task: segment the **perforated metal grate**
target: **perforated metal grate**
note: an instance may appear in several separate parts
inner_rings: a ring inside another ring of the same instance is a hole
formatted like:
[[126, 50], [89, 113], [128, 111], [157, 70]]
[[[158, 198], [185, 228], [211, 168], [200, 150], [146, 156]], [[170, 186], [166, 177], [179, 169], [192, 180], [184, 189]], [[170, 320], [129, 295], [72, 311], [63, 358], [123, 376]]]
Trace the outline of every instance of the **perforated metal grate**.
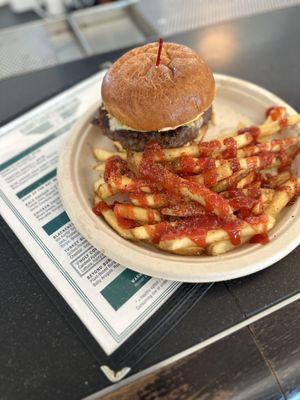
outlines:
[[300, 4], [300, 0], [141, 0], [137, 6], [139, 10], [161, 35], [166, 36], [172, 34], [197, 28], [203, 26], [222, 22], [228, 20], [244, 16], [256, 14], [263, 12], [287, 7]]
[[21, 28], [5, 30], [0, 33], [0, 78], [3, 78], [41, 68], [49, 67], [58, 63], [57, 57], [46, 32], [43, 26], [37, 25], [29, 29], [27, 28]]

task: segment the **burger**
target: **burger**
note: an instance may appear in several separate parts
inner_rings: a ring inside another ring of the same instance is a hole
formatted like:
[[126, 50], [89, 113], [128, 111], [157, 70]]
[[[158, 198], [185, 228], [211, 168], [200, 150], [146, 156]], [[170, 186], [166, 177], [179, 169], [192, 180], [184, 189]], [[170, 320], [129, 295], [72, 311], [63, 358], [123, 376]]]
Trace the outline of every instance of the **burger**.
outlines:
[[127, 52], [110, 67], [103, 80], [101, 89], [102, 97], [102, 104], [93, 121], [95, 125], [99, 126], [105, 135], [122, 146], [127, 151], [143, 151], [147, 144], [152, 141], [158, 142], [162, 148], [169, 148], [180, 147], [202, 139], [212, 115], [212, 104], [215, 93], [215, 82], [212, 72], [207, 64], [195, 51], [181, 44], [169, 43], [150, 43]]

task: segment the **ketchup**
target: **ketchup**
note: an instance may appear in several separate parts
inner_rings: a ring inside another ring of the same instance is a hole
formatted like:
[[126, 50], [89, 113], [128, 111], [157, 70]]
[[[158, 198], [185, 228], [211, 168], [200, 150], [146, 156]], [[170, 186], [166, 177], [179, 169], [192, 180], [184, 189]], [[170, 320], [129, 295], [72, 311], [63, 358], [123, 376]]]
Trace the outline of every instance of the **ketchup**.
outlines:
[[[181, 194], [180, 190], [185, 188], [189, 190], [190, 193], [200, 196], [205, 200], [205, 207], [208, 212], [215, 211], [219, 216], [224, 217], [231, 215], [232, 211], [229, 205], [222, 197], [208, 189], [203, 185], [183, 179], [170, 171], [162, 165], [154, 162], [154, 158], [156, 155], [157, 148], [159, 151], [159, 145], [155, 145], [156, 150], [155, 152], [146, 150], [146, 156], [142, 160], [139, 166], [139, 171], [142, 176], [150, 181], [158, 183], [159, 185], [175, 194]], [[149, 147], [153, 146], [153, 144], [146, 146]]]
[[117, 186], [120, 184], [121, 176], [127, 172], [128, 172], [128, 169], [126, 161], [122, 160], [119, 156], [111, 156], [111, 157], [107, 159], [105, 163], [104, 178], [105, 182], [109, 183], [111, 180]]
[[211, 157], [203, 157], [198, 159], [187, 155], [181, 155], [178, 160], [180, 168], [180, 171], [185, 174], [189, 174], [196, 173], [215, 167], [215, 159]]
[[183, 237], [187, 237], [200, 247], [203, 248], [206, 246], [206, 238], [208, 231], [218, 229], [224, 229], [227, 233], [232, 243], [236, 245], [240, 243], [240, 234], [243, 223], [241, 220], [233, 218], [228, 218], [222, 219], [215, 215], [211, 214], [207, 214], [199, 216], [187, 218], [183, 220], [178, 220], [172, 224], [167, 222], [163, 222], [146, 228], [154, 243], [158, 243], [164, 240], [179, 239]]
[[251, 243], [255, 243], [264, 244], [262, 245], [269, 243], [269, 238], [266, 232], [262, 234], [258, 234], [253, 236], [249, 241]]
[[131, 229], [136, 227], [137, 226], [135, 222], [135, 221], [121, 217], [120, 215], [117, 219], [119, 226], [124, 229]]
[[198, 149], [200, 158], [201, 157], [205, 157], [212, 156], [214, 152], [220, 149], [221, 147], [221, 142], [218, 140], [211, 140], [213, 141], [206, 142], [202, 142], [198, 144]]
[[269, 116], [273, 121], [280, 120], [284, 114], [285, 110], [285, 108], [284, 107], [276, 106], [272, 106], [267, 109], [265, 114], [267, 119]]
[[94, 206], [92, 210], [93, 210], [94, 213], [98, 216], [102, 215], [103, 212], [106, 211], [110, 210], [110, 207], [103, 201], [101, 201]]
[[223, 142], [226, 147], [222, 154], [222, 157], [226, 159], [232, 159], [237, 157], [237, 145], [236, 141], [233, 137], [229, 137], [224, 139]]

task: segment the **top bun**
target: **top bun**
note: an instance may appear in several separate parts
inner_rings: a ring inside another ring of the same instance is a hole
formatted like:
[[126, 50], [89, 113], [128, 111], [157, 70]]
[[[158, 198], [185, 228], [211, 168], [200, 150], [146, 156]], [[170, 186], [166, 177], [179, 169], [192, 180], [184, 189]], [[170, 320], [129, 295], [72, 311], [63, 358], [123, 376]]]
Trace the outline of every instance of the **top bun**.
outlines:
[[203, 59], [191, 49], [183, 45], [172, 43], [164, 43], [162, 48], [160, 66], [155, 67], [158, 48], [158, 43], [152, 43], [134, 49], [126, 53], [112, 65], [104, 77], [101, 90], [103, 102], [107, 112], [116, 118], [123, 124], [135, 130], [146, 131], [153, 131], [171, 129], [195, 120], [200, 114], [210, 107], [215, 93], [215, 84], [212, 72]]

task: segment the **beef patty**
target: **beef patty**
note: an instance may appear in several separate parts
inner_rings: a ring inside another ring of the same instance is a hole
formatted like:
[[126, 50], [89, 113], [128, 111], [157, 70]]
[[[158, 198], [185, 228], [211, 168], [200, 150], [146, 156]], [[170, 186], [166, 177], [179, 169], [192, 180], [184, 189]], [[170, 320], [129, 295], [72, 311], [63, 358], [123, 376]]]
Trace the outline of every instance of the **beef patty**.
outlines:
[[169, 148], [180, 147], [194, 140], [197, 136], [199, 132], [199, 129], [211, 119], [212, 111], [212, 107], [211, 107], [203, 113], [202, 118], [195, 122], [194, 126], [181, 126], [175, 129], [161, 132], [157, 131], [143, 132], [131, 130], [111, 130], [109, 124], [109, 118], [107, 112], [102, 108], [99, 109], [97, 114], [94, 118], [92, 122], [94, 125], [100, 127], [105, 135], [114, 141], [120, 142], [124, 149], [135, 151], [143, 151], [147, 144], [151, 141], [157, 142], [164, 148]]

